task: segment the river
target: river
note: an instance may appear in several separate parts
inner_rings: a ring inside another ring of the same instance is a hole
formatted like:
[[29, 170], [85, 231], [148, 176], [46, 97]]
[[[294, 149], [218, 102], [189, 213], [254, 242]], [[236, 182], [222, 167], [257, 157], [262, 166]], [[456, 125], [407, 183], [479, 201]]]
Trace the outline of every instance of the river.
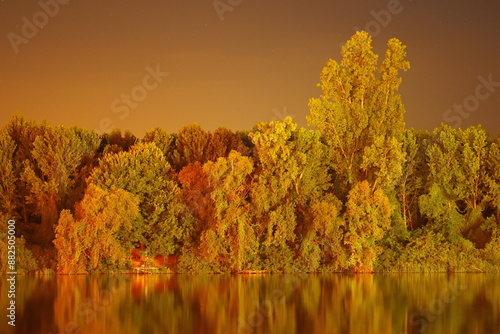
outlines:
[[407, 333], [500, 333], [500, 275], [496, 274], [291, 274], [245, 275], [186, 275], [151, 274], [143, 275], [17, 276], [15, 284], [15, 327], [8, 324], [9, 288], [8, 276], [3, 275], [0, 285], [1, 320], [0, 333], [58, 334], [63, 333], [118, 333], [122, 334], [151, 333], [207, 334], [220, 333], [307, 333], [364, 333], [402, 334]]

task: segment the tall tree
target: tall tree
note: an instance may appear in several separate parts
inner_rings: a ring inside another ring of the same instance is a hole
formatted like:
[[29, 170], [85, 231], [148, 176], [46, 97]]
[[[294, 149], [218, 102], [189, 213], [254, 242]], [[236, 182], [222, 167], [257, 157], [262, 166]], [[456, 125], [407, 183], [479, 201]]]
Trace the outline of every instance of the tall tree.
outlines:
[[235, 133], [228, 129], [223, 127], [218, 127], [212, 134], [210, 138], [207, 149], [207, 159], [214, 161], [221, 157], [228, 157], [229, 153], [233, 150], [241, 152], [243, 147], [242, 141], [240, 137]]
[[319, 199], [330, 185], [328, 171], [325, 165], [324, 153], [325, 149], [320, 140], [319, 132], [298, 128], [288, 116], [284, 121], [277, 121], [269, 123], [259, 123], [249, 135], [255, 145], [254, 154], [258, 167], [255, 173], [254, 182], [252, 186], [252, 198], [257, 219], [262, 222], [263, 234], [262, 244], [264, 256], [274, 270], [291, 270], [293, 266], [294, 252], [300, 248], [301, 239], [306, 233], [302, 223], [307, 215], [306, 211], [310, 204]]
[[418, 199], [426, 190], [426, 183], [429, 176], [429, 168], [426, 161], [426, 151], [427, 143], [432, 135], [427, 131], [416, 131], [412, 129], [405, 131], [403, 139], [403, 150], [406, 154], [406, 158], [403, 167], [403, 172], [399, 183], [396, 188], [398, 199], [401, 205], [401, 210], [403, 221], [408, 230], [412, 230], [420, 227], [423, 223], [420, 213], [418, 203]]
[[[320, 98], [312, 98], [309, 103], [310, 111], [309, 124], [316, 126], [323, 134], [329, 145], [332, 166], [343, 181], [344, 187], [343, 192], [344, 196], [355, 183], [366, 178], [371, 166], [375, 173], [385, 169], [390, 169], [402, 162], [402, 154], [395, 154], [400, 150], [399, 143], [401, 141], [404, 128], [404, 109], [398, 91], [401, 79], [398, 75], [400, 70], [406, 71], [410, 64], [404, 60], [406, 56], [405, 47], [397, 38], [389, 40], [384, 61], [377, 71], [378, 56], [372, 52], [372, 39], [367, 32], [357, 32], [342, 48], [342, 63], [330, 59], [321, 74], [319, 87], [323, 90]], [[378, 165], [373, 159], [373, 156], [384, 157]]]
[[[384, 220], [378, 223], [385, 226], [385, 214], [393, 215], [392, 236], [405, 229], [395, 190], [403, 175], [403, 164], [405, 160], [405, 154], [403, 150], [404, 128], [404, 114], [405, 110], [398, 91], [402, 81], [398, 74], [409, 69], [409, 62], [405, 60], [406, 55], [405, 46], [397, 39], [388, 40], [384, 61], [378, 67], [378, 57], [372, 50], [372, 37], [367, 33], [363, 31], [356, 33], [343, 47], [341, 53], [342, 59], [341, 63], [330, 59], [321, 73], [319, 86], [323, 95], [309, 100], [310, 114], [307, 121], [320, 130], [328, 144], [331, 167], [335, 172], [335, 192], [347, 206], [343, 213], [346, 224], [347, 234], [344, 241], [350, 255], [349, 264], [356, 270], [371, 270], [379, 248], [375, 243], [385, 235], [385, 227], [382, 230], [378, 224], [363, 226], [371, 232], [361, 232], [358, 228], [360, 217], [367, 221], [376, 223], [379, 218]], [[360, 204], [359, 199], [367, 197], [376, 195], [378, 203], [366, 203], [358, 210], [354, 210], [354, 203]], [[370, 239], [367, 246], [358, 241], [366, 237]], [[361, 261], [367, 251], [366, 263]]]
[[174, 165], [174, 160], [176, 144], [176, 134], [169, 133], [165, 130], [161, 128], [157, 127], [147, 132], [142, 139], [142, 142], [147, 143], [153, 143], [160, 149], [168, 163], [172, 166]]
[[94, 185], [90, 184], [82, 201], [76, 205], [74, 218], [68, 209], [62, 211], [56, 230], [56, 237], [54, 243], [58, 252], [58, 273], [79, 273], [99, 269], [110, 269], [116, 266], [123, 266], [129, 250], [119, 237], [119, 231], [128, 232], [133, 228], [131, 222], [138, 214], [138, 198], [125, 190], [112, 188], [109, 192]]
[[203, 167], [209, 177], [210, 183], [214, 189], [211, 195], [216, 207], [216, 224], [215, 229], [206, 230], [202, 236], [203, 243], [202, 248], [230, 271], [237, 272], [248, 269], [255, 269], [258, 262], [258, 241], [251, 217], [251, 209], [249, 199], [249, 178], [253, 170], [253, 160], [232, 150], [227, 158], [221, 157], [215, 162], [208, 161]]
[[55, 127], [47, 127], [44, 132], [34, 140], [31, 152], [32, 159], [25, 159], [24, 164], [24, 170], [21, 177], [30, 193], [26, 198], [28, 202], [36, 206], [37, 210], [41, 217], [41, 237], [44, 242], [51, 242], [54, 237], [54, 227], [59, 217], [59, 213], [61, 209], [72, 207], [74, 203], [71, 203], [73, 187], [81, 169], [90, 160], [94, 157], [100, 145], [100, 138], [96, 133], [74, 127], [70, 128], [59, 126]]
[[211, 134], [203, 130], [201, 126], [196, 123], [179, 129], [176, 141], [176, 151], [177, 156], [175, 157], [176, 161], [175, 166], [177, 170], [178, 170], [190, 163], [198, 162], [204, 164], [208, 159], [207, 151], [211, 136]]
[[106, 155], [100, 162], [99, 166], [95, 168], [88, 182], [106, 190], [117, 188], [126, 190], [139, 198], [140, 215], [133, 221], [131, 232], [121, 237], [131, 243], [143, 243], [152, 254], [161, 254], [166, 255], [175, 253], [179, 248], [183, 239], [188, 231], [189, 227], [184, 225], [180, 218], [184, 208], [180, 200], [180, 190], [176, 183], [170, 179], [170, 167], [160, 149], [153, 143], [140, 143], [133, 146], [129, 151]]
[[21, 176], [24, 169], [24, 162], [28, 160], [35, 164], [34, 158], [31, 153], [33, 149], [33, 144], [37, 136], [43, 134], [47, 125], [44, 123], [39, 125], [32, 121], [27, 120], [19, 115], [15, 115], [6, 125], [3, 129], [6, 133], [15, 142], [15, 150], [13, 154], [12, 161], [13, 173], [16, 181], [15, 182], [16, 191], [12, 194], [11, 199], [14, 203], [17, 214], [21, 219], [21, 224], [26, 227], [28, 222], [39, 221], [39, 217], [35, 214], [36, 209], [36, 205], [28, 203], [25, 199], [30, 193], [29, 189], [21, 179]]
[[215, 215], [215, 206], [211, 195], [213, 188], [209, 181], [209, 176], [202, 166], [198, 161], [187, 165], [178, 173], [178, 178], [182, 188], [180, 196], [187, 210], [191, 214], [194, 220], [194, 224], [190, 240], [194, 246], [198, 246], [201, 234], [204, 231], [214, 227]]
[[114, 129], [108, 134], [104, 134], [103, 137], [104, 144], [106, 144], [104, 154], [111, 153], [116, 153], [122, 151], [127, 151], [137, 142], [137, 138], [131, 132], [127, 130], [123, 132], [118, 129]]
[[331, 271], [335, 271], [346, 270], [348, 267], [346, 250], [343, 244], [343, 239], [345, 228], [345, 222], [339, 214], [343, 204], [332, 194], [326, 194], [322, 199], [311, 204], [310, 208], [312, 219], [311, 226], [306, 235], [302, 244], [301, 249], [304, 254], [303, 259], [305, 270], [312, 271], [318, 270], [322, 264], [324, 270]]

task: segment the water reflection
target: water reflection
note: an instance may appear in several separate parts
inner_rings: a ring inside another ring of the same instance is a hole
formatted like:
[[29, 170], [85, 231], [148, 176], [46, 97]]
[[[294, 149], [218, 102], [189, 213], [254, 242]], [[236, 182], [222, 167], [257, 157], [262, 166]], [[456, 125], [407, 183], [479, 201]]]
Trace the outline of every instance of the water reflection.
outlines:
[[[0, 325], [0, 333], [200, 333], [393, 333], [497, 333], [500, 328], [500, 276], [484, 274], [379, 274], [375, 275], [307, 274], [286, 274], [282, 275], [148, 275], [17, 277], [16, 313], [16, 328], [8, 326], [5, 314]], [[4, 275], [0, 285], [0, 301], [3, 315], [8, 304], [6, 279]]]

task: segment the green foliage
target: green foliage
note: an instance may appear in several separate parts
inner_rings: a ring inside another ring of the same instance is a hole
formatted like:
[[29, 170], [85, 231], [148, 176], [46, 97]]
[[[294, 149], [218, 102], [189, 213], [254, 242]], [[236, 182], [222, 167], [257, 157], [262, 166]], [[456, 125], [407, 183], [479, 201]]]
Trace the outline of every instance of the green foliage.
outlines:
[[492, 208], [496, 214], [496, 222], [499, 227], [500, 225], [500, 138], [497, 138], [490, 147], [489, 154], [488, 158], [486, 162], [486, 168], [488, 172], [485, 183], [487, 187], [488, 195], [491, 201], [490, 204]]
[[6, 130], [2, 129], [0, 132], [0, 213], [4, 213], [13, 218], [18, 218], [15, 216], [16, 202], [16, 184], [17, 178], [14, 169], [14, 155], [16, 148], [16, 144], [8, 134]]
[[58, 219], [59, 211], [63, 208], [70, 208], [73, 204], [70, 195], [75, 188], [75, 181], [85, 163], [95, 155], [100, 145], [100, 140], [97, 134], [86, 130], [73, 127], [69, 128], [59, 127], [47, 127], [44, 132], [35, 138], [31, 152], [31, 159], [24, 160], [24, 170], [21, 176], [22, 181], [26, 184], [29, 193], [26, 197], [27, 202], [34, 205], [41, 216], [42, 241], [46, 243], [52, 241], [54, 236], [54, 226]]
[[253, 169], [253, 162], [251, 158], [245, 157], [236, 151], [232, 151], [227, 158], [218, 158], [216, 162], [207, 162], [203, 167], [209, 177], [210, 183], [213, 188], [211, 195], [216, 207], [216, 223], [215, 230], [207, 230], [202, 237], [202, 244], [208, 257], [218, 261], [231, 271], [238, 271], [254, 269], [257, 263], [258, 255], [258, 244], [251, 218], [250, 205], [248, 201], [249, 189], [247, 180]]
[[302, 242], [300, 248], [300, 253], [301, 265], [300, 270], [307, 272], [313, 272], [317, 271], [321, 263], [322, 251], [316, 240], [316, 236], [313, 232], [309, 232], [306, 236]]
[[483, 251], [481, 249], [482, 256], [486, 262], [488, 271], [494, 271], [498, 272], [500, 269], [500, 230], [496, 229], [493, 233], [491, 240], [486, 246]]
[[[325, 192], [330, 186], [330, 178], [325, 160], [326, 146], [321, 142], [319, 132], [305, 129], [297, 129], [297, 125], [293, 123], [291, 117], [284, 120], [267, 123], [259, 123], [249, 135], [255, 145], [254, 152], [258, 167], [255, 174], [251, 189], [251, 197], [257, 220], [261, 222], [262, 231], [261, 246], [264, 258], [274, 270], [292, 270], [294, 266], [294, 252], [301, 253], [300, 248], [307, 248], [306, 243], [301, 247], [302, 238], [308, 235], [306, 229], [296, 230], [306, 224], [309, 207], [312, 203], [321, 199]], [[302, 258], [307, 253], [302, 252]]]
[[394, 189], [397, 183], [399, 183], [403, 173], [403, 163], [405, 159], [405, 152], [402, 151], [402, 143], [393, 137], [386, 139], [382, 136], [377, 136], [374, 140], [373, 144], [364, 148], [363, 159], [360, 167], [366, 171], [370, 171], [367, 175], [368, 182], [372, 183], [374, 188], [379, 188], [388, 193]]
[[428, 194], [422, 195], [419, 200], [421, 210], [433, 223], [429, 227], [438, 232], [443, 233], [446, 238], [451, 242], [457, 242], [460, 237], [461, 229], [465, 227], [465, 218], [458, 212], [454, 201], [450, 199], [444, 191], [438, 185], [433, 184], [430, 189]]
[[422, 233], [417, 233], [394, 259], [393, 267], [386, 267], [382, 270], [394, 271], [427, 272], [431, 271], [452, 272], [476, 272], [481, 271], [485, 264], [479, 259], [479, 252], [470, 241], [464, 239], [460, 239], [454, 244], [449, 243], [445, 237], [440, 233], [422, 231]]
[[[33, 254], [29, 248], [24, 237], [18, 233], [14, 240], [15, 244], [9, 244], [7, 222], [11, 219], [9, 214], [3, 214], [0, 210], [0, 269], [2, 273], [14, 271], [20, 274], [31, 272], [39, 269], [39, 266]], [[9, 269], [9, 255], [13, 255], [8, 251], [15, 251], [15, 263], [14, 261], [15, 269], [13, 270]], [[19, 224], [16, 221], [16, 233]]]
[[426, 150], [427, 140], [431, 135], [426, 131], [422, 131], [418, 132], [412, 129], [405, 131], [403, 137], [403, 150], [405, 153], [405, 161], [403, 164], [402, 175], [399, 183], [396, 187], [396, 196], [401, 206], [401, 213], [404, 225], [411, 231], [423, 224], [420, 214], [418, 203], [418, 199], [426, 190], [426, 182], [429, 176], [429, 169], [426, 163]]
[[169, 133], [163, 129], [159, 128], [155, 128], [145, 133], [145, 134], [142, 140], [143, 143], [153, 143], [160, 149], [168, 163], [172, 166], [174, 162], [175, 152], [176, 135]]
[[223, 127], [218, 127], [212, 134], [207, 149], [207, 159], [213, 161], [220, 157], [228, 157], [231, 151], [237, 151], [245, 155], [245, 148], [240, 137], [235, 133], [228, 129]]
[[114, 129], [108, 134], [103, 134], [103, 140], [106, 145], [103, 154], [105, 155], [111, 153], [115, 153], [123, 151], [127, 151], [136, 143], [137, 139], [131, 132], [127, 130], [123, 133], [118, 129]]
[[176, 169], [178, 170], [190, 163], [198, 162], [204, 164], [208, 159], [208, 146], [211, 138], [211, 134], [204, 131], [201, 126], [195, 123], [195, 124], [181, 128], [178, 132], [176, 140], [176, 155], [174, 159]]
[[344, 243], [347, 248], [349, 256], [347, 263], [350, 269], [356, 272], [369, 272], [373, 271], [373, 264], [380, 253], [382, 249], [375, 243], [382, 238], [390, 226], [391, 207], [389, 201], [382, 190], [378, 189], [374, 191], [370, 188], [370, 184], [366, 181], [362, 181], [351, 190], [347, 204], [346, 216], [346, 232], [344, 236]]
[[455, 130], [447, 125], [443, 125], [434, 131], [432, 143], [427, 147], [427, 154], [430, 173], [428, 181], [430, 185], [428, 193], [421, 196], [419, 200], [421, 212], [434, 222], [433, 227], [436, 231], [440, 231], [450, 242], [455, 243], [463, 236], [468, 237], [469, 233], [479, 228], [484, 222], [483, 213], [490, 199], [488, 195], [486, 185], [489, 179], [485, 161], [489, 151], [488, 134], [479, 127], [472, 127], [465, 130], [459, 129]]
[[181, 197], [182, 201], [185, 206], [185, 214], [191, 216], [194, 221], [193, 228], [189, 237], [189, 241], [195, 247], [199, 245], [200, 236], [202, 232], [215, 226], [215, 205], [211, 195], [213, 188], [209, 183], [208, 176], [199, 162], [195, 162], [186, 166], [179, 172], [178, 177], [181, 187]]
[[261, 246], [260, 252], [261, 256], [262, 266], [266, 271], [273, 272], [294, 272], [298, 270], [297, 266], [295, 262], [295, 255], [291, 248], [285, 245], [273, 245]]
[[212, 251], [204, 248], [210, 245], [212, 248], [214, 244], [205, 241], [206, 236], [204, 234], [202, 242], [203, 247], [196, 249], [190, 248], [182, 250], [182, 256], [180, 257], [180, 261], [177, 267], [177, 271], [181, 273], [190, 273], [205, 274], [220, 273], [227, 272], [227, 268], [221, 268], [220, 262], [212, 259]]
[[[5, 164], [2, 164], [2, 168], [6, 174], [2, 175], [2, 186], [6, 191], [4, 199], [4, 210], [12, 210], [14, 207], [14, 212], [8, 213], [9, 218], [19, 218], [19, 229], [31, 229], [36, 228], [39, 224], [30, 224], [31, 222], [36, 223], [40, 223], [40, 217], [38, 207], [38, 203], [30, 203], [26, 201], [26, 197], [31, 195], [31, 190], [29, 186], [20, 179], [24, 171], [25, 161], [35, 162], [32, 153], [34, 140], [39, 136], [43, 134], [48, 126], [44, 123], [39, 125], [32, 121], [28, 121], [19, 115], [15, 115], [6, 125], [1, 132], [5, 134], [3, 141], [2, 158]], [[37, 228], [37, 233], [33, 234], [26, 234], [27, 241], [32, 245], [44, 240]], [[15, 147], [14, 152], [8, 138], [9, 137], [14, 141]], [[12, 168], [9, 165], [8, 160], [11, 160]], [[14, 184], [14, 190], [11, 188]]]
[[139, 214], [138, 206], [139, 200], [136, 196], [122, 189], [112, 188], [109, 192], [91, 184], [88, 188], [82, 201], [76, 205], [74, 217], [67, 209], [62, 212], [56, 231], [56, 237], [54, 243], [58, 252], [58, 273], [77, 273], [92, 270], [104, 270], [103, 265], [123, 267], [128, 254], [128, 250], [120, 239], [119, 230], [124, 234], [129, 233], [132, 227], [131, 221]]
[[59, 220], [56, 229], [56, 237], [54, 241], [58, 254], [58, 272], [66, 274], [71, 273], [84, 273], [86, 270], [87, 259], [85, 258], [83, 246], [84, 231], [86, 222], [75, 222], [74, 218], [69, 210], [63, 210], [60, 214]]
[[171, 180], [169, 173], [170, 167], [162, 153], [153, 143], [140, 143], [133, 146], [129, 151], [106, 155], [100, 162], [99, 166], [95, 168], [88, 182], [109, 191], [114, 188], [126, 190], [139, 198], [140, 215], [132, 223], [131, 232], [121, 233], [120, 239], [129, 245], [142, 242], [152, 254], [172, 254], [178, 251], [181, 241], [190, 229], [179, 219], [184, 208], [180, 201], [180, 190], [176, 183]]
[[[342, 48], [342, 63], [330, 59], [320, 75], [321, 81], [319, 85], [322, 91], [320, 98], [314, 98], [309, 101], [310, 113], [308, 120], [309, 124], [316, 126], [323, 134], [329, 146], [332, 166], [343, 181], [345, 194], [359, 180], [364, 179], [363, 172], [370, 164], [375, 164], [378, 173], [390, 177], [384, 170], [399, 163], [401, 155], [392, 156], [391, 151], [398, 150], [404, 127], [403, 117], [404, 109], [398, 91], [402, 79], [397, 76], [400, 70], [406, 71], [409, 67], [409, 63], [403, 59], [406, 57], [405, 47], [396, 39], [391, 39], [388, 43], [385, 58], [380, 68], [377, 69], [378, 56], [373, 53], [371, 44], [372, 40], [371, 36], [365, 32], [357, 32]], [[385, 157], [379, 165], [374, 156]], [[397, 166], [395, 178], [401, 170]], [[367, 149], [365, 159], [362, 151]]]
[[[343, 219], [339, 216], [339, 211], [342, 204], [333, 196], [327, 196], [322, 200], [311, 205], [312, 221], [311, 231], [308, 237], [315, 243], [309, 246], [310, 241], [306, 239], [308, 243], [306, 250], [312, 248], [313, 254], [317, 256], [313, 245], [316, 244], [320, 252], [319, 264], [322, 264], [324, 268], [330, 271], [338, 271], [347, 269], [347, 254], [342, 242], [344, 233], [345, 223]], [[302, 257], [307, 261], [309, 261], [307, 256]], [[316, 262], [316, 258], [312, 261]]]
[[[111, 270], [124, 267], [129, 250], [140, 245], [150, 255], [174, 255], [180, 272], [235, 272], [265, 270], [273, 272], [390, 271], [499, 271], [500, 189], [500, 138], [492, 138], [480, 126], [457, 130], [443, 124], [432, 132], [405, 129], [403, 104], [399, 93], [400, 73], [409, 69], [404, 45], [397, 39], [389, 39], [382, 63], [372, 49], [372, 38], [365, 32], [357, 32], [342, 48], [340, 61], [329, 60], [320, 75], [321, 96], [310, 100], [308, 122], [315, 130], [301, 128], [288, 117], [281, 121], [259, 123], [250, 131], [233, 132], [225, 127], [209, 133], [196, 124], [183, 127], [175, 134], [159, 128], [148, 131], [141, 140], [129, 132], [114, 131], [101, 136], [80, 128], [37, 124], [16, 115], [0, 131], [0, 218], [19, 220], [16, 228], [21, 270], [55, 268], [55, 258], [60, 274]], [[5, 249], [6, 243], [0, 240], [0, 248]]]
[[408, 271], [448, 271], [448, 265], [447, 260], [450, 254], [450, 246], [446, 241], [442, 234], [438, 233], [430, 232], [429, 233], [419, 236], [410, 241], [405, 250], [401, 255], [400, 260]]

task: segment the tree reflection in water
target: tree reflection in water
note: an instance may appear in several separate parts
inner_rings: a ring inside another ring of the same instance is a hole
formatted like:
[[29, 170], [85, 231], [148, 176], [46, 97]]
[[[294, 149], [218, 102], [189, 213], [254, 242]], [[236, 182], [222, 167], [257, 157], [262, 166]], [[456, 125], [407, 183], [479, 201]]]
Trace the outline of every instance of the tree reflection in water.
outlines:
[[[500, 327], [500, 285], [496, 284], [500, 276], [485, 274], [366, 274], [358, 275], [324, 274], [224, 275], [152, 275], [65, 276], [45, 277], [19, 276], [17, 282], [19, 292], [16, 297], [17, 311], [16, 328], [7, 325], [5, 319], [0, 325], [0, 333], [131, 333], [306, 333], [432, 333], [449, 332], [458, 333], [497, 332]], [[5, 309], [7, 302], [6, 284], [1, 280], [1, 307]]]

